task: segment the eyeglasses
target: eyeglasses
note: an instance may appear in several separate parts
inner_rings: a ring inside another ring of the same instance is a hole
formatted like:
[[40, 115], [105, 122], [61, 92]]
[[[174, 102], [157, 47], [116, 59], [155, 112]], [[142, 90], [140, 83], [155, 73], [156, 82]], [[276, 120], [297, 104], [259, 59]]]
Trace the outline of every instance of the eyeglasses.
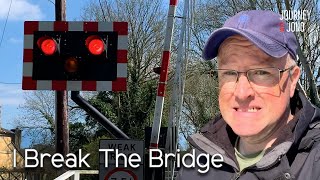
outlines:
[[223, 88], [234, 89], [239, 79], [239, 74], [244, 73], [245, 73], [248, 80], [252, 86], [265, 88], [269, 87], [273, 87], [279, 83], [281, 74], [286, 71], [291, 69], [296, 65], [294, 65], [290, 67], [285, 69], [281, 69], [273, 67], [262, 68], [250, 69], [248, 71], [242, 72], [234, 70], [228, 69], [217, 69], [213, 71], [213, 73], [218, 75], [219, 84], [219, 88]]

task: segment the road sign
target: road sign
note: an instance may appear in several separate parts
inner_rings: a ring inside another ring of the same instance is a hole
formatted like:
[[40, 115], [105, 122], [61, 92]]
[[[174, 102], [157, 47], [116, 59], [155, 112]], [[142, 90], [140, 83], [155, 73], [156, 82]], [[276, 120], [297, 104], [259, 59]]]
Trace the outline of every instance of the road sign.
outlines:
[[99, 174], [99, 180], [144, 180], [144, 169], [142, 164], [139, 168], [124, 168], [123, 165], [119, 165], [119, 167], [114, 166], [116, 165], [111, 165], [107, 168], [106, 168], [101, 164], [100, 163]]
[[[144, 141], [140, 140], [119, 140], [116, 139], [112, 140], [100, 140], [99, 151], [100, 149], [99, 160], [99, 180], [106, 180], [104, 179], [113, 180], [143, 180], [144, 178]], [[128, 162], [129, 156], [133, 154], [134, 153], [141, 158], [141, 161], [134, 163], [135, 165], [139, 164], [139, 167], [135, 168], [131, 167]], [[123, 156], [118, 156], [121, 152], [127, 159], [127, 167], [124, 167], [124, 160]], [[118, 160], [118, 165], [117, 167], [116, 160]], [[109, 157], [106, 159], [106, 155]], [[107, 152], [103, 150], [109, 151]], [[117, 149], [117, 154], [116, 152]]]
[[86, 91], [126, 91], [127, 77], [127, 59], [128, 37], [128, 26], [127, 22], [78, 22], [72, 21], [68, 22], [56, 21], [25, 21], [24, 26], [23, 75], [22, 88], [25, 90], [63, 90]]

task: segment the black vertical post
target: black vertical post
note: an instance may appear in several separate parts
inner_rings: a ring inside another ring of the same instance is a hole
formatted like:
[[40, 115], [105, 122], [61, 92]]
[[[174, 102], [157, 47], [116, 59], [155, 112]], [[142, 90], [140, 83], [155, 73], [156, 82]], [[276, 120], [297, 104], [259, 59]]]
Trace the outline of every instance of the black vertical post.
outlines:
[[[56, 97], [56, 152], [61, 154], [65, 157], [69, 152], [69, 126], [68, 121], [67, 102], [68, 98], [67, 93], [67, 91], [56, 91], [55, 95]], [[58, 21], [66, 21], [66, 0], [55, 0], [55, 20]], [[62, 170], [62, 174], [65, 170], [66, 172], [65, 166]]]

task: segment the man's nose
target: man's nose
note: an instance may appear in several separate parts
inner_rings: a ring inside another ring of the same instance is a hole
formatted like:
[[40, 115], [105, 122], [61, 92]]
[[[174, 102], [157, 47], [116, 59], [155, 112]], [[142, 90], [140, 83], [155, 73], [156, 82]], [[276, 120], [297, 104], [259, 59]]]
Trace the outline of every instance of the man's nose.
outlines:
[[234, 93], [235, 97], [239, 99], [240, 100], [246, 100], [250, 97], [253, 97], [255, 93], [246, 75], [241, 73], [242, 74], [239, 74], [238, 80], [236, 85]]

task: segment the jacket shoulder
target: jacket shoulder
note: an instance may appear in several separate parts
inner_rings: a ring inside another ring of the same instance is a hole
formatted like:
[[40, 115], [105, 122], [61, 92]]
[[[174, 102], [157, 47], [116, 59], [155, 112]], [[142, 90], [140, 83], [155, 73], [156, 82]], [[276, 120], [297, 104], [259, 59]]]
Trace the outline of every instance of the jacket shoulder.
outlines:
[[[320, 177], [320, 143], [317, 143], [311, 150], [310, 152], [304, 152], [302, 153], [307, 153], [307, 157], [301, 169], [297, 175], [297, 178], [295, 179], [319, 179]], [[301, 163], [302, 163], [300, 159], [299, 161], [299, 158], [295, 159]]]

